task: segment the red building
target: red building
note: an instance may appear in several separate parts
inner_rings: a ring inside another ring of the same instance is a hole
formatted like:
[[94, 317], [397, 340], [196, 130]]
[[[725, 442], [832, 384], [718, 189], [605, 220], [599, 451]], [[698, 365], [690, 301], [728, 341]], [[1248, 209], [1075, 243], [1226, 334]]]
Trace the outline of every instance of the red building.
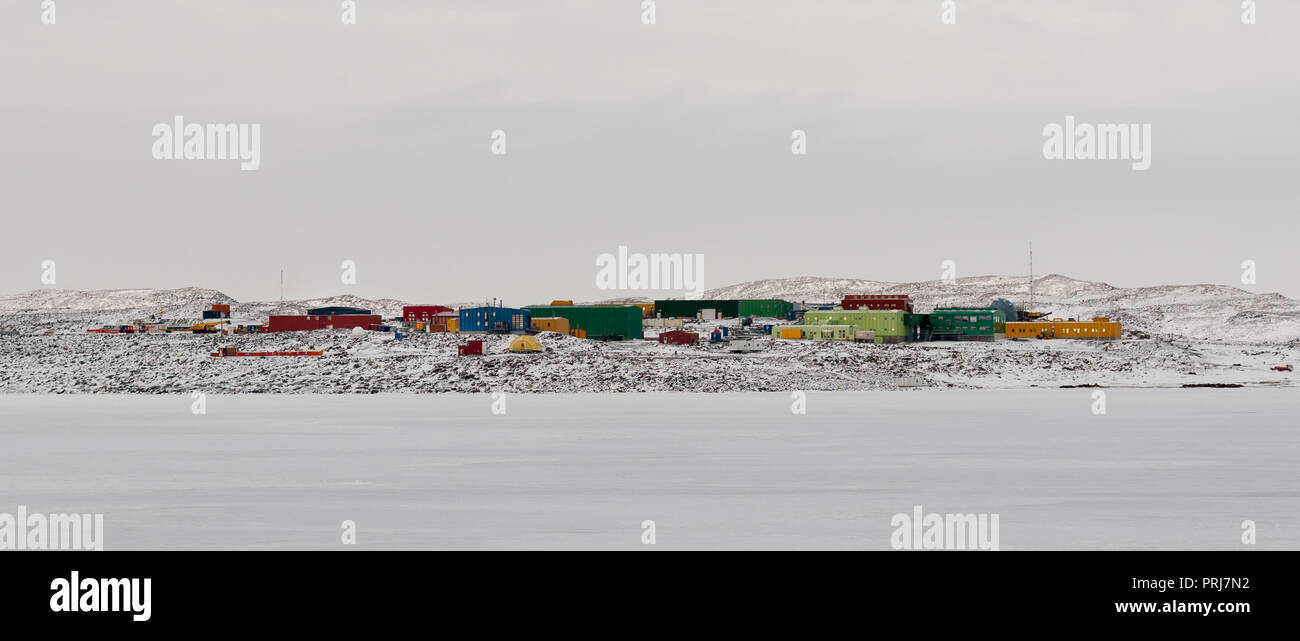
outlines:
[[658, 341], [663, 344], [686, 345], [699, 344], [699, 333], [689, 332], [681, 330], [673, 330], [659, 334]]
[[382, 323], [382, 317], [378, 315], [271, 315], [265, 331], [270, 332], [293, 331], [305, 331], [323, 329], [351, 329], [357, 327], [369, 330]]
[[431, 332], [446, 332], [448, 328], [448, 321], [454, 319], [458, 319], [458, 313], [454, 311], [447, 311], [445, 312], [440, 312], [432, 316], [426, 323], [426, 331]]
[[419, 305], [417, 306], [405, 306], [403, 309], [403, 321], [408, 322], [433, 322], [435, 316], [441, 313], [449, 312], [453, 312], [452, 308], [444, 306], [434, 305]]
[[902, 310], [909, 313], [913, 313], [913, 304], [909, 295], [903, 294], [853, 294], [844, 296], [841, 305], [842, 309], [849, 310], [867, 309], [872, 310]]

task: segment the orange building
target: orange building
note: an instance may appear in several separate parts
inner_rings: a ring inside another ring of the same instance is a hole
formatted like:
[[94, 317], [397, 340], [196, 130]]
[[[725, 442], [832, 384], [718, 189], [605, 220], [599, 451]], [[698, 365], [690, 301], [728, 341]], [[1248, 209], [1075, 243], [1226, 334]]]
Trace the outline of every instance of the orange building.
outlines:
[[1054, 319], [1050, 321], [1022, 321], [1005, 323], [1006, 338], [1070, 339], [1115, 340], [1121, 338], [1121, 324], [1106, 317], [1095, 317], [1090, 321], [1083, 321]]

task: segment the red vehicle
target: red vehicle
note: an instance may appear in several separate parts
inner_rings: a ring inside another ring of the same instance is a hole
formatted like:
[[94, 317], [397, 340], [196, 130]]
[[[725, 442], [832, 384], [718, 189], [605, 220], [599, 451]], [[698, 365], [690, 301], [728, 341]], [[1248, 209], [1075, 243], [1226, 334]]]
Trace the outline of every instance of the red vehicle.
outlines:
[[1272, 369], [1275, 371], [1286, 371], [1288, 372], [1293, 371], [1290, 364], [1275, 366]]
[[913, 304], [909, 295], [903, 294], [849, 294], [842, 299], [841, 307], [846, 310], [868, 309], [873, 310], [902, 310], [909, 313], [913, 313]]
[[471, 340], [467, 342], [467, 344], [458, 346], [458, 355], [462, 356], [467, 355], [483, 355], [483, 346], [484, 344], [482, 340]]

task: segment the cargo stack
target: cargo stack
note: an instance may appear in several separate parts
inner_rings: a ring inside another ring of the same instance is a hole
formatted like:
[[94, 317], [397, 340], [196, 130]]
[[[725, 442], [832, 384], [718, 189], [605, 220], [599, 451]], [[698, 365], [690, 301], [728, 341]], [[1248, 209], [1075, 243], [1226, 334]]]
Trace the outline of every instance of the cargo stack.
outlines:
[[205, 320], [226, 319], [230, 318], [230, 304], [213, 304], [209, 310], [204, 310], [202, 313], [202, 319]]

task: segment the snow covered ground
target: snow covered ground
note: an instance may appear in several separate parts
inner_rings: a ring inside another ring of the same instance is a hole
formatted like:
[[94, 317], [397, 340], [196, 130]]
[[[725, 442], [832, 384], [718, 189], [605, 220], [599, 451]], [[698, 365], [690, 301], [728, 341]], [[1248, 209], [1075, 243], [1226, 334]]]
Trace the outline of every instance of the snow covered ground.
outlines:
[[205, 416], [192, 415], [190, 395], [0, 395], [0, 512], [103, 512], [106, 549], [340, 549], [341, 522], [355, 520], [361, 548], [641, 548], [642, 521], [654, 520], [658, 548], [790, 548], [889, 549], [891, 516], [921, 504], [928, 513], [998, 513], [1001, 549], [1240, 549], [1241, 522], [1254, 520], [1260, 549], [1300, 548], [1300, 494], [1295, 485], [1300, 448], [1296, 427], [1300, 398], [1292, 389], [1107, 389], [1107, 414], [1092, 415], [1093, 390], [928, 390], [810, 393], [806, 415], [792, 415], [790, 393], [506, 394], [506, 415], [492, 415], [490, 394], [207, 396]]
[[[883, 346], [764, 339], [768, 349], [755, 354], [731, 355], [715, 346], [677, 347], [646, 341], [598, 343], [556, 335], [541, 335], [547, 351], [538, 357], [505, 354], [508, 338], [490, 338], [486, 358], [456, 358], [455, 346], [468, 337], [418, 334], [396, 343], [387, 335], [324, 331], [245, 336], [87, 334], [84, 329], [154, 316], [168, 324], [191, 324], [211, 303], [230, 303], [234, 317], [261, 319], [272, 313], [300, 313], [313, 305], [358, 305], [390, 317], [400, 312], [403, 300], [367, 300], [349, 295], [285, 303], [239, 302], [213, 289], [73, 291], [41, 290], [0, 297], [0, 393], [176, 393], [197, 390], [220, 393], [516, 392], [869, 390], [901, 386], [1011, 388], [1089, 385], [1138, 387], [1194, 384], [1293, 385], [1294, 374], [1272, 372], [1271, 366], [1300, 362], [1300, 301], [1225, 286], [1193, 285], [1129, 288], [1051, 275], [1035, 279], [1034, 309], [1062, 317], [1109, 316], [1123, 321], [1126, 340], [1110, 343], [1079, 341], [1003, 341], [996, 343], [929, 343]], [[709, 291], [708, 297], [778, 297], [795, 301], [832, 301], [847, 293], [888, 292], [911, 294], [922, 312], [941, 305], [986, 305], [999, 296], [1023, 303], [1028, 297], [1028, 279], [1005, 276], [984, 276], [941, 282], [895, 283], [810, 277], [756, 281]], [[319, 358], [209, 358], [219, 345], [254, 351], [321, 349], [327, 353]], [[687, 328], [704, 334], [719, 323], [698, 323]]]
[[[765, 351], [735, 355], [716, 345], [668, 346], [649, 340], [606, 344], [552, 333], [538, 335], [546, 351], [535, 355], [507, 354], [508, 336], [487, 337], [487, 357], [456, 357], [456, 348], [467, 336], [418, 333], [396, 342], [390, 334], [341, 330], [247, 335], [114, 335], [77, 333], [52, 335], [0, 336], [0, 393], [276, 393], [481, 392], [500, 390], [519, 392], [583, 392], [865, 390], [900, 386], [1010, 388], [1086, 385], [1150, 387], [1213, 383], [1293, 387], [1296, 374], [1269, 370], [1274, 363], [1300, 363], [1300, 346], [1214, 344], [1153, 338], [1112, 342], [1058, 341], [943, 342], [882, 345], [761, 339]], [[234, 346], [243, 351], [322, 350], [323, 357], [210, 358], [218, 346]], [[716, 323], [691, 328], [701, 333]]]

